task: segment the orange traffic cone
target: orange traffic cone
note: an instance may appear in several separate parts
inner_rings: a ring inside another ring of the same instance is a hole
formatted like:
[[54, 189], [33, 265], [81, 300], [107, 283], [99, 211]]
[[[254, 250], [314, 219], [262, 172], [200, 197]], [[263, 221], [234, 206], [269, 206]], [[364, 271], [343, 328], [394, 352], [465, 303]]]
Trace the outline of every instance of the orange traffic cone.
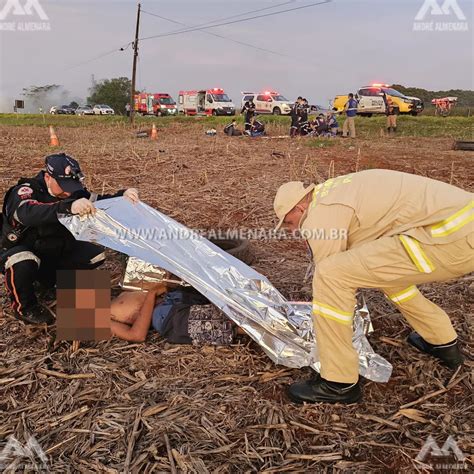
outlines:
[[57, 147], [61, 144], [59, 144], [59, 140], [57, 136], [53, 127], [51, 126], [49, 127], [50, 135], [50, 146], [53, 147]]
[[151, 134], [151, 139], [153, 140], [157, 140], [158, 138], [157, 129], [155, 124], [153, 124]]

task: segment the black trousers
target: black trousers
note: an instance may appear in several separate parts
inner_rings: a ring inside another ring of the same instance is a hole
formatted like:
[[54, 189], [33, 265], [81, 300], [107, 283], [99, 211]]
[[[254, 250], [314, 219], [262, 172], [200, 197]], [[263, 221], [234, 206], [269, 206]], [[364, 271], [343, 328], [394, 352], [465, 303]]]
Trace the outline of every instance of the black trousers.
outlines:
[[290, 136], [293, 137], [300, 133], [300, 121], [298, 116], [296, 115], [291, 115], [291, 119]]
[[254, 112], [246, 112], [245, 115], [245, 131], [250, 131], [252, 124], [251, 125], [251, 120], [254, 115]]
[[0, 271], [5, 275], [5, 285], [14, 310], [20, 313], [36, 305], [37, 301], [34, 288], [34, 282], [38, 282], [47, 287], [54, 287], [56, 280], [56, 270], [95, 269], [105, 261], [104, 249], [96, 244], [80, 241], [74, 241], [67, 253], [56, 256], [50, 255], [44, 256], [31, 251], [28, 247], [19, 245], [0, 253]]

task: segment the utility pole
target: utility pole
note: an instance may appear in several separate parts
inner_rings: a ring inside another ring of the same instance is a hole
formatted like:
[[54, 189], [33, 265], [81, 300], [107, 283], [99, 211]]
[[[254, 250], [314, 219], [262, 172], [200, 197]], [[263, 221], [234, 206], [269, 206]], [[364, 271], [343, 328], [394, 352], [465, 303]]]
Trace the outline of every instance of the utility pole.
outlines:
[[130, 99], [130, 122], [133, 126], [135, 117], [134, 100], [136, 81], [136, 74], [138, 55], [139, 30], [141, 9], [141, 5], [142, 4], [138, 3], [137, 17], [136, 24], [136, 31], [135, 40], [133, 44], [134, 53], [133, 62], [132, 79]]

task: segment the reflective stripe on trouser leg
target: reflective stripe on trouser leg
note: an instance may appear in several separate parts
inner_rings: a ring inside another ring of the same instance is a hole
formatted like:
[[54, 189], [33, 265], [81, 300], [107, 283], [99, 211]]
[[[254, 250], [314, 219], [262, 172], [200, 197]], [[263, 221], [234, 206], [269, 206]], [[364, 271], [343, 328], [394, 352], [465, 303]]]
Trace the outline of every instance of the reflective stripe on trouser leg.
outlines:
[[338, 266], [326, 265], [323, 260], [316, 270], [313, 282], [313, 293], [315, 297], [313, 304], [313, 318], [319, 357], [321, 364], [321, 376], [327, 380], [344, 383], [356, 383], [359, 377], [359, 368], [358, 355], [352, 344], [353, 331], [352, 322], [356, 288], [338, 286], [337, 281]]
[[33, 282], [35, 281], [40, 263], [40, 259], [34, 254], [28, 251], [20, 251], [9, 256], [5, 262], [5, 285], [11, 301], [13, 309], [20, 313], [24, 310], [34, 306], [37, 302], [33, 286]]
[[399, 235], [400, 240], [411, 259], [416, 266], [420, 272], [427, 273], [433, 272], [435, 268], [434, 265], [427, 256], [420, 244], [417, 240], [405, 235]]
[[30, 260], [35, 261], [37, 265], [39, 268], [41, 261], [36, 255], [31, 252], [27, 251], [23, 251], [18, 253], [17, 253], [10, 256], [6, 259], [5, 266], [4, 265], [5, 270], [7, 270], [14, 265], [20, 262]]
[[443, 221], [435, 225], [431, 229], [431, 235], [434, 237], [442, 237], [450, 234], [460, 229], [466, 225], [474, 221], [474, 201], [471, 201], [469, 204], [454, 214]]
[[398, 308], [412, 328], [417, 332], [428, 342], [432, 344], [443, 344], [453, 341], [457, 336], [449, 317], [444, 310], [424, 297], [415, 286], [410, 286], [405, 288], [392, 288], [383, 290], [389, 299], [396, 304]]

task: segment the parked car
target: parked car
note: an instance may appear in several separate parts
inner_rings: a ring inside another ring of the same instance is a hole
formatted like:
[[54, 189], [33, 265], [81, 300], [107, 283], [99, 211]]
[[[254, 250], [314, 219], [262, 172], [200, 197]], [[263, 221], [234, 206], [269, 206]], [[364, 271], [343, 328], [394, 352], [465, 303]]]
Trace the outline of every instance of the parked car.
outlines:
[[75, 110], [75, 114], [78, 115], [94, 115], [94, 111], [92, 106], [88, 105], [83, 105], [85, 106], [80, 106]]
[[73, 115], [75, 114], [75, 110], [71, 107], [67, 105], [62, 105], [60, 106], [55, 106], [51, 107], [50, 112], [50, 114], [66, 114]]
[[322, 114], [326, 115], [331, 111], [327, 108], [329, 107], [324, 107], [320, 105], [310, 105], [310, 114], [314, 114], [318, 115], [322, 113]]
[[293, 103], [277, 92], [273, 91], [265, 91], [261, 93], [247, 92], [242, 92], [241, 108], [249, 100], [253, 100], [256, 107], [256, 112], [259, 114], [288, 115], [290, 114]]
[[114, 115], [115, 113], [113, 109], [109, 106], [104, 104], [99, 104], [101, 105], [95, 105], [93, 108], [93, 110], [94, 114], [99, 115]]

